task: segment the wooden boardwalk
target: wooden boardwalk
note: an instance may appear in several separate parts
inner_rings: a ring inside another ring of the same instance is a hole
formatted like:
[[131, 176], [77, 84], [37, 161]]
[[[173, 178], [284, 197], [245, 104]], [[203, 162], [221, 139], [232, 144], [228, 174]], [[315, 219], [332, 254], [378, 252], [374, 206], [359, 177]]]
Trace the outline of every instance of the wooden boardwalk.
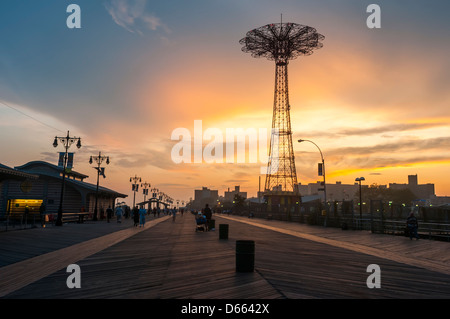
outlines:
[[[33, 230], [21, 231], [0, 234], [0, 242], [11, 242], [7, 249], [0, 243], [1, 262], [3, 266], [0, 270], [0, 297], [7, 299], [35, 298], [44, 299], [208, 299], [302, 299], [307, 298], [348, 299], [393, 298], [450, 299], [450, 276], [448, 264], [449, 243], [429, 241], [411, 241], [407, 238], [303, 225], [292, 223], [269, 221], [215, 215], [216, 230], [208, 232], [195, 232], [194, 217], [190, 214], [177, 217], [175, 222], [166, 218], [148, 221], [144, 229], [137, 229], [129, 225], [102, 225], [94, 236], [90, 224], [81, 224], [59, 229], [47, 229], [45, 236], [22, 242], [19, 238], [31, 236]], [[250, 273], [237, 273], [235, 266], [235, 254], [236, 240], [255, 240], [255, 271]], [[66, 267], [71, 263], [76, 263], [81, 268], [81, 288], [69, 289], [66, 284], [67, 276]], [[366, 270], [369, 264], [378, 264], [381, 269], [381, 288], [369, 289], [365, 283], [369, 274]], [[229, 239], [219, 239], [219, 224], [229, 224]], [[11, 250], [12, 237], [18, 245], [15, 255]], [[59, 232], [65, 232], [66, 238], [60, 238]]]

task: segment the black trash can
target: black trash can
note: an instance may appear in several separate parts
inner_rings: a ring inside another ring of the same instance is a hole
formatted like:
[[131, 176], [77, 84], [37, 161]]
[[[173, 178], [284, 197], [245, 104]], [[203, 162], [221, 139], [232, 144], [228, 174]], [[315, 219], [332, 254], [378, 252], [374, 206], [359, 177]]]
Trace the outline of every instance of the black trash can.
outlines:
[[253, 272], [254, 270], [255, 245], [255, 242], [251, 240], [236, 240], [236, 272]]
[[229, 225], [227, 224], [220, 224], [219, 227], [219, 239], [228, 239], [228, 235]]

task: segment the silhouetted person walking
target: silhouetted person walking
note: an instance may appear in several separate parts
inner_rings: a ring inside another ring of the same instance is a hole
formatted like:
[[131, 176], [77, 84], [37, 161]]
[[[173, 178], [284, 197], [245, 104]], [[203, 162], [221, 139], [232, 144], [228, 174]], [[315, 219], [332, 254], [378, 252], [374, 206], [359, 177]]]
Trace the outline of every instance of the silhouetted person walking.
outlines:
[[111, 207], [109, 206], [106, 211], [107, 217], [107, 222], [110, 222], [110, 220], [112, 217], [113, 211]]
[[40, 214], [41, 224], [42, 226], [45, 225], [45, 219], [46, 207], [44, 203], [41, 203], [39, 210]]
[[139, 223], [140, 216], [139, 215], [139, 209], [135, 206], [133, 209], [132, 213], [133, 213], [134, 226], [137, 227]]
[[203, 215], [205, 215], [207, 221], [206, 223], [206, 227], [207, 231], [209, 231], [209, 227], [212, 217], [212, 213], [211, 209], [210, 209], [208, 204], [206, 204], [204, 209], [203, 211]]
[[116, 211], [117, 223], [121, 223], [121, 220], [123, 215], [123, 211], [121, 207], [119, 205], [117, 208], [116, 206]]
[[412, 237], [415, 237], [417, 241], [419, 238], [417, 231], [418, 229], [418, 223], [417, 219], [414, 214], [414, 212], [411, 212], [407, 219], [407, 226], [409, 233], [410, 240], [412, 240]]
[[139, 210], [139, 227], [144, 227], [145, 223], [145, 220], [147, 212], [144, 207], [141, 207]]
[[174, 223], [176, 218], [176, 212], [177, 214], [176, 209], [172, 209], [171, 211], [173, 220]]

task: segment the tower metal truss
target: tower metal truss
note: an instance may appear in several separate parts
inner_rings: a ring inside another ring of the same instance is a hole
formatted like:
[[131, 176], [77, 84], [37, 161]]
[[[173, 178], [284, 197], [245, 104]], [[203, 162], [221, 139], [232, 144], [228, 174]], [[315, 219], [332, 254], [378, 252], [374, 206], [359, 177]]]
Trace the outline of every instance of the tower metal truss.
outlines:
[[242, 51], [250, 53], [255, 58], [264, 57], [275, 62], [276, 67], [275, 74], [275, 87], [271, 138], [265, 186], [265, 192], [274, 190], [298, 193], [294, 153], [293, 149], [288, 84], [288, 61], [298, 57], [311, 55], [315, 49], [321, 48], [324, 36], [318, 33], [314, 28], [294, 23], [282, 23], [269, 24], [247, 32], [246, 36], [238, 42], [243, 46]]

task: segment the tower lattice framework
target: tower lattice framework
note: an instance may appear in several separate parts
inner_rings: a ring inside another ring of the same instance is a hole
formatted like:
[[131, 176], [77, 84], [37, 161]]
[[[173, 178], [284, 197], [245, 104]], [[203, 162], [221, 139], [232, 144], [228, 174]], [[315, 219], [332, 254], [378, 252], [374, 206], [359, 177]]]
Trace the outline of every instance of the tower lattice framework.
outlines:
[[275, 62], [276, 67], [275, 74], [275, 85], [271, 141], [270, 140], [269, 157], [265, 185], [265, 191], [271, 191], [275, 188], [280, 191], [297, 192], [297, 178], [292, 139], [288, 83], [288, 65], [289, 61], [299, 56], [312, 54], [314, 50], [322, 47], [324, 36], [318, 33], [314, 28], [294, 23], [277, 23], [268, 25], [249, 31], [240, 42], [243, 46], [242, 51], [251, 53], [253, 57], [264, 57]]

